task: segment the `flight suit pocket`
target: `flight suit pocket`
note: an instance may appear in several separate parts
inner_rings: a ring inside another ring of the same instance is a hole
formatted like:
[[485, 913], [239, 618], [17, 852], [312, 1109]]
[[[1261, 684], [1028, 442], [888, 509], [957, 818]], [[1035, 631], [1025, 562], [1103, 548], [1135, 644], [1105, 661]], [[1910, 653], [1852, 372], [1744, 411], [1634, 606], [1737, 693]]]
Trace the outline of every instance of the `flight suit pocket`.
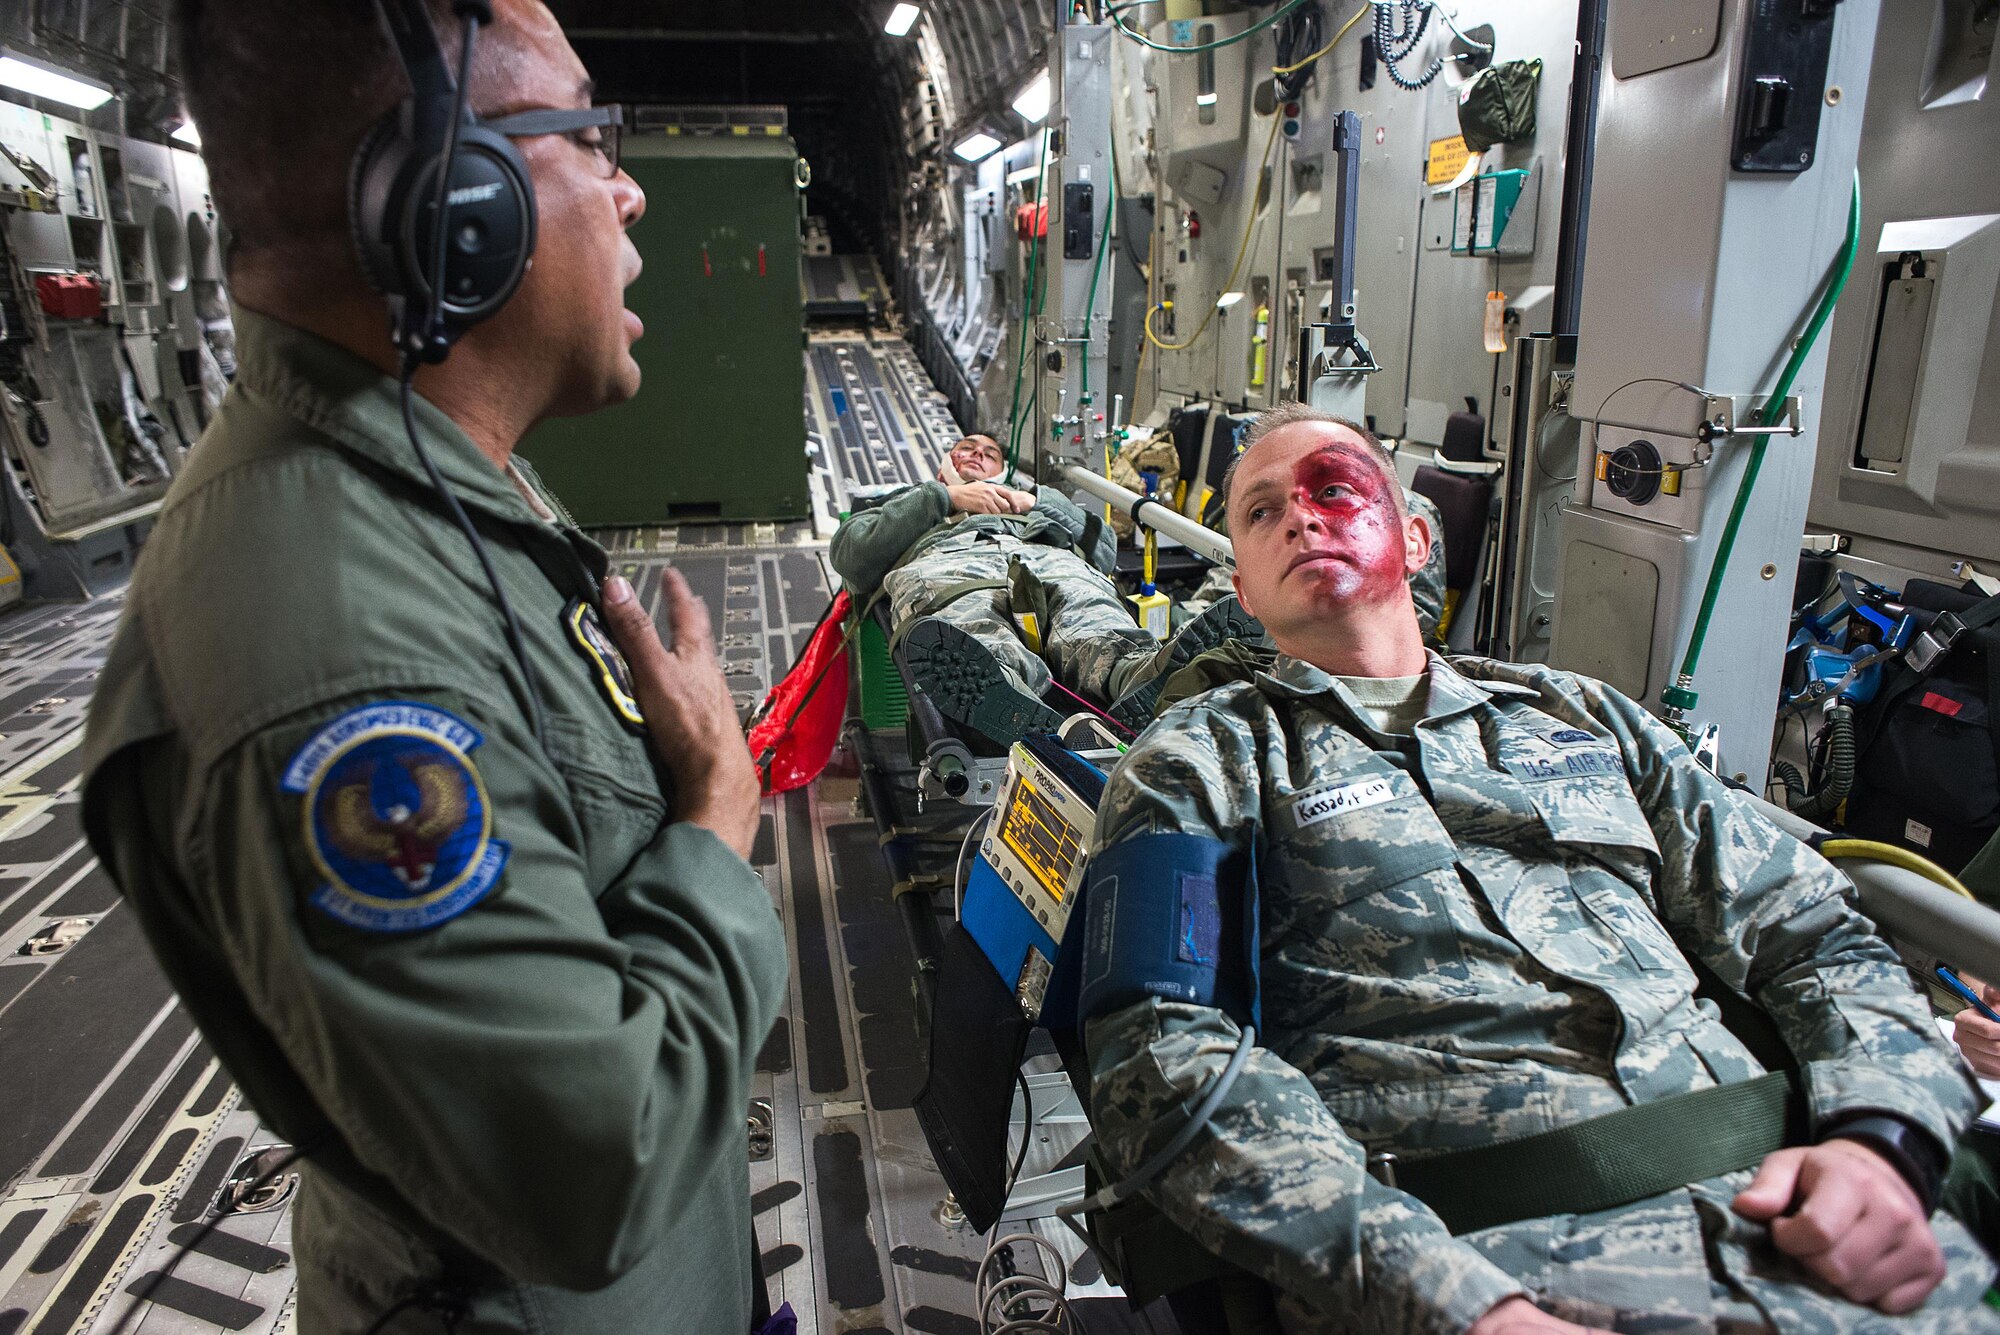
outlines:
[[1346, 778], [1282, 798], [1271, 814], [1273, 885], [1264, 900], [1266, 944], [1279, 941], [1298, 961], [1316, 968], [1371, 977], [1467, 977], [1458, 931], [1443, 895], [1458, 883], [1450, 874], [1458, 859], [1456, 845], [1425, 797], [1406, 773], [1387, 768]]
[[646, 760], [642, 742], [623, 733], [608, 738], [573, 717], [551, 711], [547, 717], [547, 752], [564, 779], [583, 843], [587, 880], [594, 892], [604, 889], [656, 835], [668, 817], [668, 807], [652, 765]]
[[1550, 839], [1560, 849], [1599, 861], [1638, 890], [1650, 891], [1660, 852], [1656, 837], [1636, 798], [1619, 753], [1609, 748], [1590, 747], [1546, 754], [1537, 753], [1504, 755], [1501, 763], [1520, 782]]
[[1654, 908], [1653, 884], [1659, 857], [1658, 843], [1619, 763], [1616, 770], [1527, 784], [1531, 799], [1549, 835], [1564, 857], [1571, 887], [1586, 912], [1622, 944], [1629, 959], [1641, 970], [1684, 972], [1688, 965]]

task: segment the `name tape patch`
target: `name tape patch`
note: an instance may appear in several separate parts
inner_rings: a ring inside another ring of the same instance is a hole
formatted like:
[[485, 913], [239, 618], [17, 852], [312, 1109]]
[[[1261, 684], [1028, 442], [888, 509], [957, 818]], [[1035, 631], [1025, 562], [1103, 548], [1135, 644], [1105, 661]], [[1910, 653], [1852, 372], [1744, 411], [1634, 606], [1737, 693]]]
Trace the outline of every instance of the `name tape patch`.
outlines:
[[465, 912], [486, 895], [504, 870], [511, 847], [493, 837], [491, 803], [470, 753], [484, 743], [482, 734], [446, 711], [406, 702], [356, 708], [327, 724], [294, 755], [281, 781], [282, 790], [301, 797], [305, 845], [324, 882], [309, 901], [319, 910], [349, 926], [369, 932], [406, 933], [438, 926]]
[[1600, 750], [1579, 750], [1549, 755], [1509, 759], [1504, 762], [1509, 771], [1518, 778], [1530, 780], [1550, 780], [1599, 776], [1625, 776], [1621, 755], [1615, 752]]
[[1392, 781], [1385, 777], [1378, 777], [1309, 791], [1296, 797], [1291, 808], [1295, 825], [1304, 827], [1344, 814], [1383, 804], [1395, 799], [1398, 795]]

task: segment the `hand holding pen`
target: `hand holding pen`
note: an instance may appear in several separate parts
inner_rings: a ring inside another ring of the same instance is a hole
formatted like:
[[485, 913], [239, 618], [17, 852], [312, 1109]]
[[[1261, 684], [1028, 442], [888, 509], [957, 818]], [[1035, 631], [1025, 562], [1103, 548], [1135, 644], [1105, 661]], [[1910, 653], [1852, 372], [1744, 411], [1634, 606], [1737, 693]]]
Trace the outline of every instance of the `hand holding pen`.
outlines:
[[2000, 1079], [2000, 1014], [1994, 1007], [2000, 1004], [2000, 990], [1979, 980], [1962, 978], [1945, 965], [1940, 964], [1934, 974], [1943, 985], [1970, 1003], [1954, 1019], [1954, 1038], [1966, 1060], [1976, 1074], [1985, 1079]]

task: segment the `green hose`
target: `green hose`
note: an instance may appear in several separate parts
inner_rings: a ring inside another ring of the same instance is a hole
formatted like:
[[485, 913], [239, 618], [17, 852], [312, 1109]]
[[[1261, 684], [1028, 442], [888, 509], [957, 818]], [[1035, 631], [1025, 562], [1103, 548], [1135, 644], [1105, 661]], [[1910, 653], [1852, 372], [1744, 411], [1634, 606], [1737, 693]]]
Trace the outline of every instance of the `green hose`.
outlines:
[[[1693, 682], [1738, 536], [1770, 442], [1769, 434], [1758, 434], [1752, 442], [1749, 459], [1712, 565], [1702, 603], [1676, 685], [1663, 691], [1663, 702], [1685, 715], [1699, 700]], [[1861, 186], [1856, 170], [1845, 241], [1836, 261], [1833, 279], [1820, 300], [1771, 394], [1755, 415], [1754, 424], [1769, 428], [1783, 415], [1786, 398], [1843, 293], [1855, 265], [1860, 248], [1862, 205]]]
[[[1024, 293], [1020, 336], [1017, 352], [1017, 369], [1009, 427], [1010, 436], [1007, 459], [1008, 470], [1011, 475], [1018, 461], [1021, 417], [1021, 398], [1026, 365], [1026, 352], [1029, 329], [1039, 310], [1035, 305], [1038, 260], [1045, 241], [1036, 239], [1032, 226], [1029, 233], [1030, 261]], [[1037, 206], [1045, 208], [1051, 133], [1044, 129]]]
[[1114, 123], [1112, 130], [1112, 176], [1110, 196], [1105, 212], [1104, 225], [1096, 254], [1086, 306], [1078, 416], [1087, 419], [1090, 402], [1090, 358], [1096, 297], [1107, 251], [1110, 244], [1114, 214], [1118, 204], [1119, 192]]

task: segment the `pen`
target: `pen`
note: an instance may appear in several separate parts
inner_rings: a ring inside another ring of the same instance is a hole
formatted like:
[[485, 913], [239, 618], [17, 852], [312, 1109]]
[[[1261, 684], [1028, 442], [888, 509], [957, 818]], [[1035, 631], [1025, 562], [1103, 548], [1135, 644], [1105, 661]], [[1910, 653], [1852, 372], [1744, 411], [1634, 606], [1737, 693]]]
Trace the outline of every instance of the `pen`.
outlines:
[[1938, 964], [1935, 970], [1936, 977], [1950, 990], [1971, 1004], [1986, 1019], [2000, 1023], [2000, 1015], [1984, 1002], [1948, 965]]

